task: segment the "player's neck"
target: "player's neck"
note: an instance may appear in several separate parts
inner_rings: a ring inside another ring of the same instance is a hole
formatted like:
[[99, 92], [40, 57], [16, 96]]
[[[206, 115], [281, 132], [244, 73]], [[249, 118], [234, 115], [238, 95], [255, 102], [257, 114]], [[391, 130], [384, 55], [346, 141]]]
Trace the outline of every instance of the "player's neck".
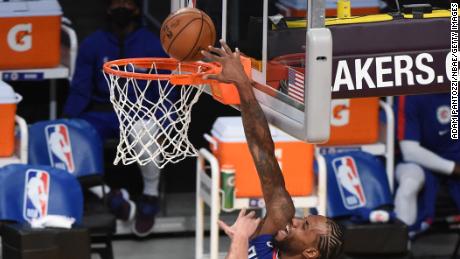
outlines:
[[285, 253], [281, 251], [278, 254], [278, 259], [303, 259], [305, 258], [300, 255], [292, 256], [288, 255]]

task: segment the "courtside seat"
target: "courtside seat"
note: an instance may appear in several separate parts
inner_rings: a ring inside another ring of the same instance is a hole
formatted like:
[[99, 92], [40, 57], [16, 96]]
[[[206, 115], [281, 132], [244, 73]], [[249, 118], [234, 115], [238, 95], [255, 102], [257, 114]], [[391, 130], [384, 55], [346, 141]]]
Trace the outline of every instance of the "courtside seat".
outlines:
[[[40, 215], [58, 215], [75, 218], [76, 224], [81, 224], [83, 211], [83, 200], [81, 188], [76, 179], [65, 171], [47, 166], [37, 166], [17, 164], [13, 164], [0, 168], [0, 219], [3, 221], [14, 221], [23, 224], [30, 222], [32, 218], [36, 218]], [[39, 199], [34, 198], [39, 195]]]
[[90, 124], [83, 120], [77, 119], [59, 119], [61, 120], [43, 121], [30, 125], [29, 130], [29, 164], [46, 165], [64, 169], [73, 175], [78, 178], [85, 191], [85, 204], [83, 222], [83, 226], [87, 227], [90, 231], [92, 244], [95, 244], [92, 251], [99, 254], [102, 258], [107, 259], [113, 258], [113, 252], [111, 240], [116, 228], [116, 217], [112, 215], [104, 202], [97, 198], [93, 197], [91, 192], [86, 191], [91, 187], [98, 185], [104, 186], [103, 178], [104, 174], [103, 144], [97, 132]]
[[[393, 198], [388, 184], [387, 175], [383, 163], [376, 157], [363, 151], [354, 151], [324, 156], [327, 164], [328, 182], [328, 202], [327, 215], [343, 224], [346, 243], [344, 249], [346, 256], [366, 256], [373, 258], [384, 255], [388, 258], [408, 254], [408, 231], [407, 226], [395, 219], [393, 212], [392, 214]], [[371, 223], [371, 221], [383, 221], [377, 214], [371, 214], [377, 210], [386, 210], [389, 221], [385, 223]]]
[[[89, 236], [87, 230], [81, 227], [83, 210], [83, 198], [81, 189], [77, 180], [65, 171], [46, 166], [34, 166], [14, 164], [0, 168], [0, 221], [5, 222], [1, 225], [2, 247], [3, 258], [14, 259], [45, 258], [50, 259], [66, 258], [73, 259], [81, 258], [90, 259], [89, 246]], [[32, 229], [29, 225], [30, 221], [49, 215], [57, 215], [75, 218], [75, 222], [71, 229]]]
[[[79, 180], [91, 178], [102, 179], [104, 171], [102, 144], [101, 140], [97, 132], [90, 124], [83, 120], [77, 119], [58, 119], [60, 120], [40, 121], [29, 126], [29, 151], [28, 164], [47, 165], [65, 170], [76, 176]], [[94, 184], [100, 184], [100, 182], [94, 181]]]

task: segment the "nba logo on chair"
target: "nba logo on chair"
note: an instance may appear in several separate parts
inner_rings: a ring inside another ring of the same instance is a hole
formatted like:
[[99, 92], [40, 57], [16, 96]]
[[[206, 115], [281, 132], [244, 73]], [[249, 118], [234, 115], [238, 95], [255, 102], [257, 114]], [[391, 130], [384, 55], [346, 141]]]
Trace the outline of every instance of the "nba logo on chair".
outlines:
[[69, 133], [67, 126], [63, 124], [53, 124], [55, 125], [50, 125], [45, 128], [45, 132], [47, 141], [48, 151], [51, 164], [53, 167], [61, 169], [66, 170], [72, 173], [75, 169], [72, 151]]
[[334, 172], [337, 179], [337, 183], [340, 191], [344, 206], [349, 210], [358, 208], [366, 206], [366, 198], [364, 192], [354, 159], [349, 156], [333, 159]]
[[50, 178], [48, 172], [42, 170], [33, 169], [26, 171], [26, 178], [24, 190], [24, 207], [23, 211], [24, 219], [30, 222], [34, 219], [37, 219], [46, 216], [48, 212], [48, 204], [49, 192]]

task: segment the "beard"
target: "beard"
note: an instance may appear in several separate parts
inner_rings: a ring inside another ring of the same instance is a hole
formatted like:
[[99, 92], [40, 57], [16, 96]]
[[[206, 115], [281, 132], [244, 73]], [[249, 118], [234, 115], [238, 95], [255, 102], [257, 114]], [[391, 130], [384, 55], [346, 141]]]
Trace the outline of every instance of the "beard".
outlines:
[[280, 241], [279, 241], [275, 239], [273, 241], [274, 246], [280, 250], [280, 251], [285, 252], [289, 252], [291, 250], [290, 247], [290, 243], [288, 239], [287, 238]]
[[297, 240], [292, 237], [288, 237], [280, 241], [273, 239], [273, 242], [274, 246], [287, 255], [292, 256], [302, 254], [304, 247], [301, 241]]

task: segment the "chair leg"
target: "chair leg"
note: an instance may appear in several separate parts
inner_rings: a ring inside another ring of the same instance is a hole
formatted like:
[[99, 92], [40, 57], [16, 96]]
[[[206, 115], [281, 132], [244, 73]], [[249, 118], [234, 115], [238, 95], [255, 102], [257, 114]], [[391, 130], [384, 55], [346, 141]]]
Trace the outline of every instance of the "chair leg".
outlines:
[[460, 248], [460, 232], [458, 235], [457, 243], [456, 243], [454, 251], [452, 255], [451, 259], [456, 259], [458, 254], [458, 252]]
[[112, 241], [109, 237], [108, 240], [106, 242], [106, 246], [104, 250], [104, 256], [102, 256], [102, 259], [114, 259], [113, 249], [112, 245]]
[[164, 180], [164, 176], [165, 177], [163, 173], [160, 173], [159, 192], [159, 199], [161, 211], [161, 215], [165, 217], [166, 215], [167, 217], [167, 205], [165, 196], [166, 192], [166, 181]]
[[114, 259], [114, 256], [112, 242], [112, 235], [108, 235], [103, 237], [102, 236], [98, 236], [97, 238], [92, 240], [94, 244], [99, 244], [98, 246], [91, 249], [92, 254], [93, 253], [98, 254], [101, 259]]

